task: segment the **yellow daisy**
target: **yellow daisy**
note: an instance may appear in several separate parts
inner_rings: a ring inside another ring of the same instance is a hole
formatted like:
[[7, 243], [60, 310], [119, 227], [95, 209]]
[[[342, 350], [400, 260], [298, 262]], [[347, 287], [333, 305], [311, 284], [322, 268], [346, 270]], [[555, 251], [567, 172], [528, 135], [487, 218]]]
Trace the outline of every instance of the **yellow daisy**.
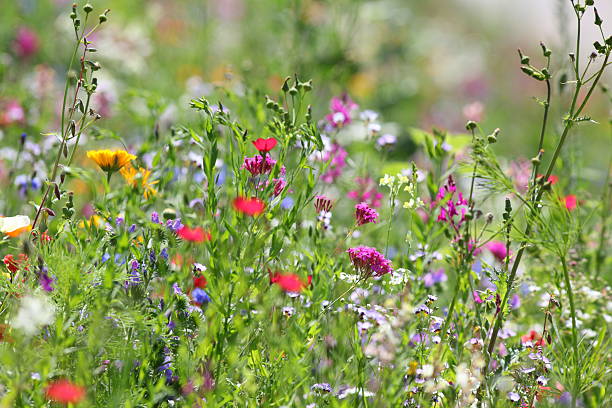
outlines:
[[159, 180], [149, 181], [149, 178], [151, 174], [151, 170], [139, 167], [137, 171], [131, 164], [128, 164], [119, 171], [129, 185], [135, 188], [140, 184], [143, 189], [143, 194], [145, 199], [146, 199], [157, 194], [157, 190], [153, 186], [159, 182]]
[[93, 160], [104, 172], [111, 173], [119, 170], [136, 158], [137, 157], [123, 150], [113, 151], [107, 149], [103, 150], [95, 150], [87, 152], [87, 157]]

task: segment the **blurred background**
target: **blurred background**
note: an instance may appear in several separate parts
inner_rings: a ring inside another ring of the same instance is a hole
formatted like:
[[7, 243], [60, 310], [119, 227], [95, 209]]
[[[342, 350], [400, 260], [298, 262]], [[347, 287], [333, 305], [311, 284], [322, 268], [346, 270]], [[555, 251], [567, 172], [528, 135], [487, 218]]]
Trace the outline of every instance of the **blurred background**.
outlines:
[[[545, 64], [538, 42], [544, 41], [553, 51], [554, 96], [548, 146], [550, 150], [569, 104], [569, 86], [561, 86], [569, 69], [567, 54], [575, 48], [573, 40], [576, 24], [569, 0], [447, 0], [439, 3], [410, 0], [91, 0], [95, 16], [110, 7], [109, 21], [92, 38], [102, 65], [95, 105], [104, 118], [99, 124], [120, 134], [127, 140], [150, 131], [151, 120], [163, 129], [186, 118], [189, 98], [204, 96], [220, 99], [219, 86], [241, 96], [247, 88], [259, 91], [252, 96], [276, 95], [285, 76], [297, 73], [301, 79], [312, 79], [315, 91], [311, 101], [316, 119], [327, 113], [330, 97], [347, 92], [362, 108], [378, 111], [399, 139], [395, 156], [408, 159], [414, 148], [409, 135], [410, 128], [438, 128], [461, 133], [468, 118], [481, 122], [485, 131], [502, 128], [498, 148], [509, 160], [534, 155], [543, 111], [536, 98], [545, 98], [545, 85], [522, 74], [516, 49], [521, 48], [537, 67]], [[66, 66], [72, 49], [72, 24], [68, 17], [72, 0], [2, 0], [0, 35], [0, 110], [15, 102], [24, 109], [25, 122], [20, 127], [0, 126], [4, 144], [17, 139], [24, 127], [36, 137], [57, 121]], [[609, 99], [598, 91], [587, 113], [600, 124], [582, 124], [572, 135], [563, 165], [581, 169], [575, 174], [596, 187], [603, 182], [610, 157]], [[593, 24], [592, 9], [585, 18], [581, 58], [586, 63], [594, 41], [601, 39]], [[595, 2], [603, 21], [604, 33], [612, 33], [612, 2], [599, 0]], [[609, 74], [602, 82], [610, 82]]]

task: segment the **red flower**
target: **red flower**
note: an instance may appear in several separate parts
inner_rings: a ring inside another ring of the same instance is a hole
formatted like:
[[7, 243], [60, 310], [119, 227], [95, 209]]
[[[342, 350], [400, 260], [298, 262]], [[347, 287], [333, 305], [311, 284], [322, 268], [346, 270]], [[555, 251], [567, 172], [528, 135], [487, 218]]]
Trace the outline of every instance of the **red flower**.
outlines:
[[197, 276], [193, 278], [193, 285], [198, 288], [205, 289], [207, 285], [207, 281], [205, 277], [203, 276]]
[[209, 232], [200, 227], [192, 229], [186, 226], [182, 226], [177, 232], [178, 236], [188, 241], [195, 242], [203, 242], [208, 241], [212, 238]]
[[312, 282], [312, 275], [309, 275], [307, 283], [304, 283], [300, 278], [300, 277], [294, 274], [290, 274], [282, 275], [278, 273], [272, 274], [270, 271], [270, 283], [279, 285], [284, 292], [301, 292], [305, 288], [309, 286]]
[[11, 273], [14, 273], [18, 271], [22, 264], [23, 264], [28, 261], [27, 260], [27, 255], [23, 254], [19, 254], [18, 260], [14, 258], [13, 255], [9, 254], [4, 256], [3, 261], [7, 268]]
[[66, 404], [71, 403], [77, 403], [83, 400], [85, 396], [85, 388], [71, 383], [67, 380], [59, 380], [47, 386], [45, 393], [47, 398], [53, 401]]
[[577, 206], [577, 199], [575, 195], [570, 195], [572, 194], [565, 196], [564, 201], [565, 207], [566, 207], [568, 211], [573, 211]]
[[274, 138], [262, 139], [264, 138], [258, 138], [258, 139], [251, 143], [253, 143], [253, 144], [260, 153], [266, 153], [272, 150], [277, 144], [277, 140]]
[[[559, 179], [558, 176], [554, 175], [550, 175], [547, 180], [548, 181], [553, 185], [557, 183]], [[543, 177], [543, 175], [542, 174], [538, 174], [538, 177]]]
[[251, 216], [255, 216], [260, 214], [264, 211], [265, 207], [265, 203], [261, 200], [255, 197], [251, 198], [247, 198], [238, 196], [240, 197], [234, 198], [233, 205], [235, 209], [241, 212]]
[[535, 330], [531, 330], [528, 334], [521, 336], [521, 341], [523, 344], [528, 342], [532, 342], [534, 346], [538, 346], [542, 347], [546, 346], [546, 342]]

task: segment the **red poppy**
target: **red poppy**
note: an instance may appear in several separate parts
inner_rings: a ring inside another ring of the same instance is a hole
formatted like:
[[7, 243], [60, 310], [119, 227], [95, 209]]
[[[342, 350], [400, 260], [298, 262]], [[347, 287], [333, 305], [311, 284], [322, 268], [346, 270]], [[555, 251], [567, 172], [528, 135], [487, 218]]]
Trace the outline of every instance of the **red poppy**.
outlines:
[[66, 404], [71, 403], [75, 404], [83, 400], [85, 396], [85, 388], [74, 384], [67, 380], [59, 380], [47, 386], [45, 393], [47, 398], [53, 401]]
[[186, 226], [184, 226], [179, 229], [177, 233], [179, 237], [188, 241], [195, 242], [203, 242], [208, 241], [212, 238], [209, 232], [200, 227], [197, 227], [192, 229]]
[[262, 139], [264, 138], [259, 138], [251, 143], [253, 143], [253, 144], [260, 153], [266, 153], [272, 150], [277, 144], [277, 140], [274, 138]]
[[207, 285], [207, 281], [205, 277], [203, 276], [197, 276], [193, 278], [193, 285], [198, 288], [205, 289]]
[[532, 342], [534, 346], [546, 347], [546, 342], [535, 330], [531, 330], [528, 334], [521, 336], [521, 341], [523, 344], [528, 342]]
[[[550, 175], [547, 180], [548, 181], [553, 185], [557, 183], [559, 179], [558, 176], [554, 175]], [[543, 175], [542, 174], [538, 174], [538, 177], [543, 177]]]
[[279, 285], [284, 292], [300, 292], [311, 284], [313, 276], [309, 275], [307, 283], [304, 283], [300, 278], [300, 277], [294, 274], [289, 274], [283, 275], [278, 273], [270, 274], [270, 283]]
[[575, 195], [570, 195], [572, 194], [565, 196], [564, 201], [565, 207], [566, 207], [568, 211], [573, 211], [577, 206], [577, 199]]
[[251, 198], [247, 198], [238, 196], [240, 197], [234, 198], [233, 205], [235, 209], [241, 212], [251, 216], [255, 216], [260, 214], [264, 211], [265, 207], [265, 203], [261, 200], [255, 197]]

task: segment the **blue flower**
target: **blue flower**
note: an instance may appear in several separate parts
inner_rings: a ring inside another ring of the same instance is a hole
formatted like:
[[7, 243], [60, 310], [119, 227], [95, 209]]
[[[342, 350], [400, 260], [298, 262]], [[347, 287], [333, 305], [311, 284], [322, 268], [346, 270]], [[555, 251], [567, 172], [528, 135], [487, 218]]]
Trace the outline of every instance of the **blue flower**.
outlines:
[[205, 304], [209, 303], [211, 300], [209, 296], [203, 289], [199, 288], [195, 288], [192, 292], [191, 295], [193, 300], [197, 303], [202, 305]]

